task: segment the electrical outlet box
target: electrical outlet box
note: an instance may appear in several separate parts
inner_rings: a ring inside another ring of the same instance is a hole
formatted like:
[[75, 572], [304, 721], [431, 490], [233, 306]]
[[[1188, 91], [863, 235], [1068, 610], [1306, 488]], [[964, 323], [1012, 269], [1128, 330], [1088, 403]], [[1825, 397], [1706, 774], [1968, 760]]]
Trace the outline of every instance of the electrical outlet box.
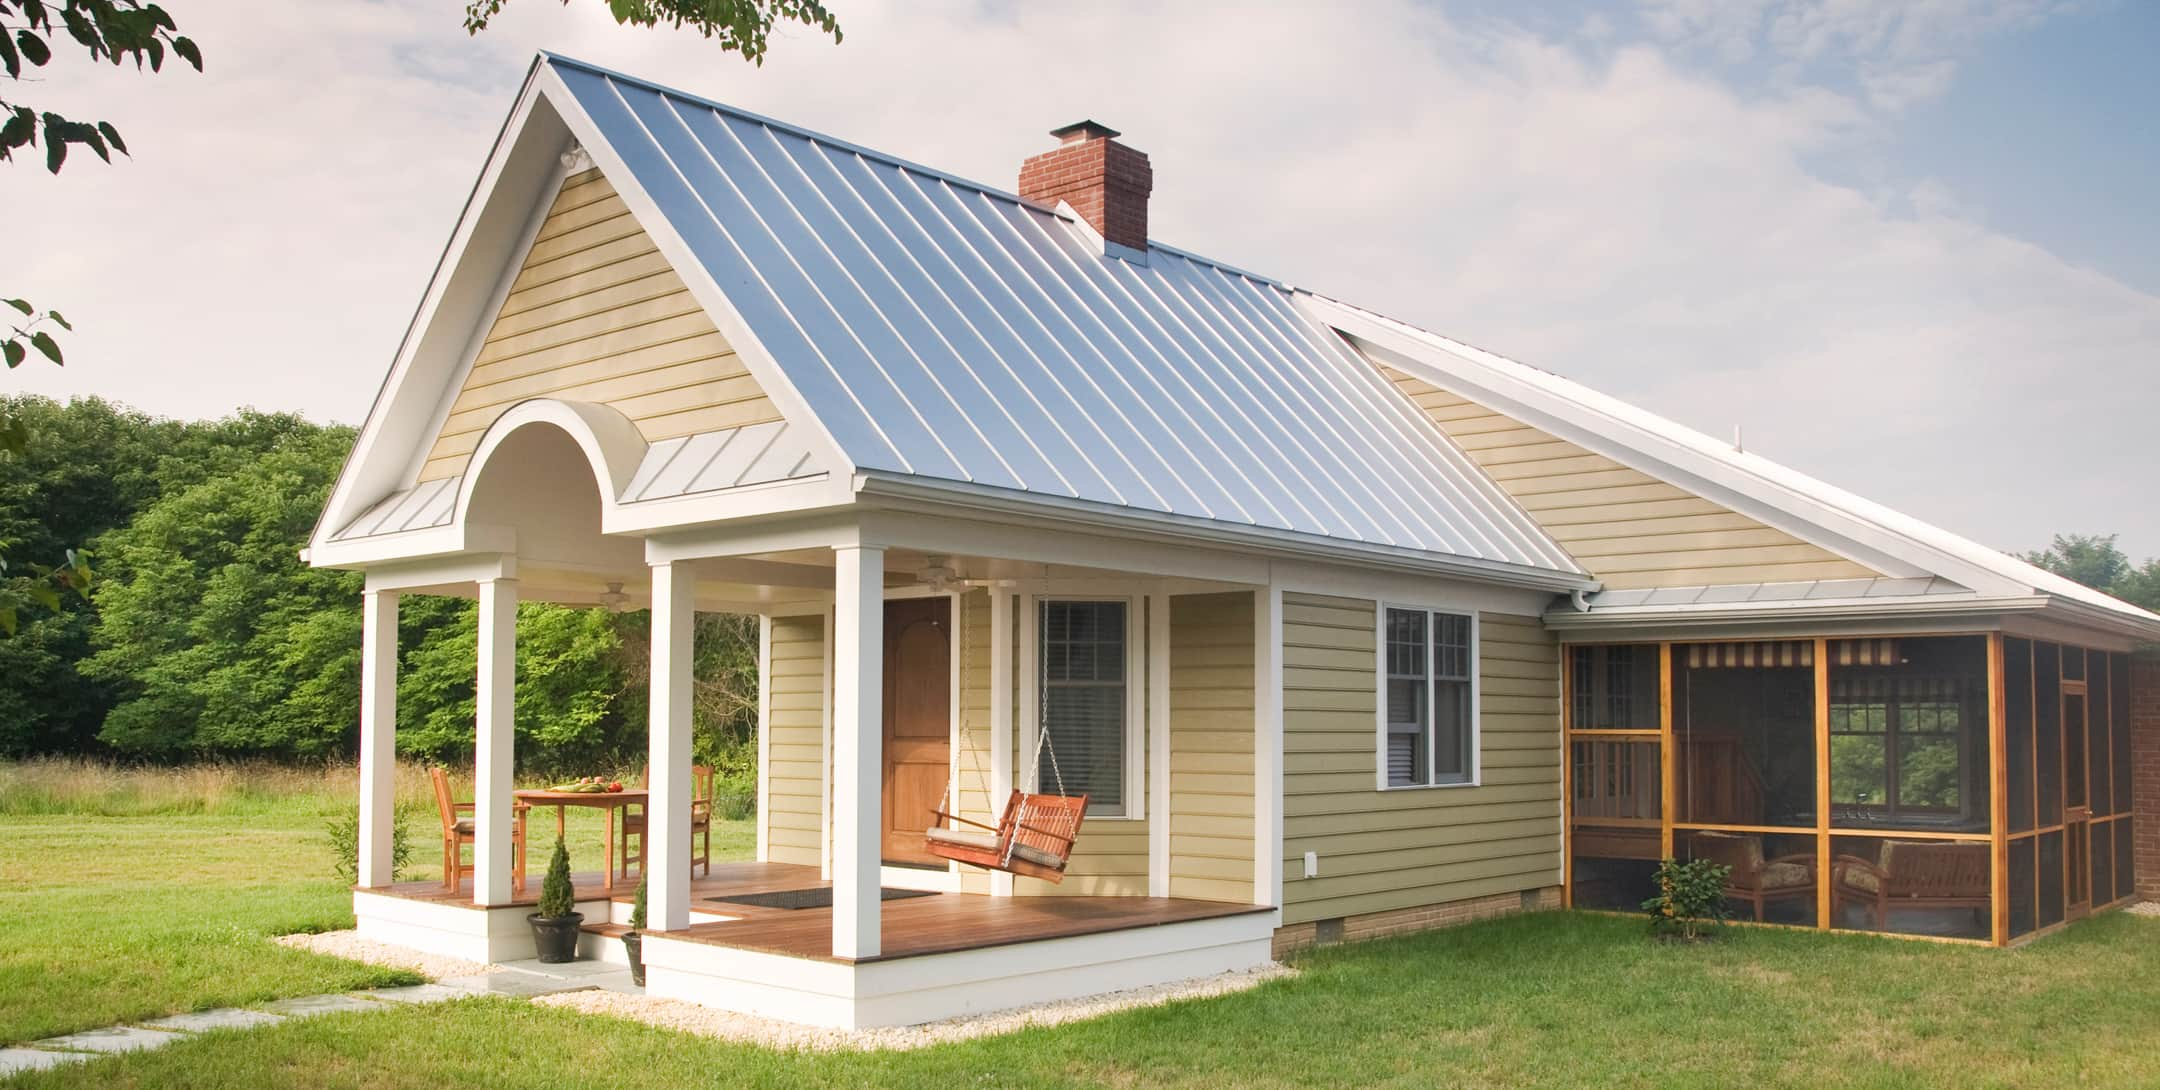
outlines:
[[1308, 850], [1304, 855], [1304, 878], [1316, 878], [1319, 873], [1319, 868], [1317, 852]]

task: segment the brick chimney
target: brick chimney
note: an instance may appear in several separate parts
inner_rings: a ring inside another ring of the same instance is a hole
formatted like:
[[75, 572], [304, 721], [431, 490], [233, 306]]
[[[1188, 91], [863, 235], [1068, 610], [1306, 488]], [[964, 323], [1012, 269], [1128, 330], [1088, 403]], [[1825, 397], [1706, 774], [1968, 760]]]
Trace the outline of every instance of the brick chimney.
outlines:
[[1119, 133], [1092, 121], [1083, 121], [1051, 131], [1062, 143], [1057, 149], [1025, 159], [1019, 173], [1018, 192], [1025, 200], [1053, 206], [1063, 199], [1108, 241], [1143, 253], [1147, 248], [1147, 203], [1152, 187], [1152, 170], [1147, 155], [1115, 141]]

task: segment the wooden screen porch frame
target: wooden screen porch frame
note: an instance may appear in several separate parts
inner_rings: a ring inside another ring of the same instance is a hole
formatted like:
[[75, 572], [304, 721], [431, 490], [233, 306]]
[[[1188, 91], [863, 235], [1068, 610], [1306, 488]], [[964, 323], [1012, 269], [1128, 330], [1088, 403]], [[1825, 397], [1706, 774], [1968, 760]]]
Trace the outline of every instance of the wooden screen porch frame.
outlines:
[[[1677, 833], [1703, 831], [1812, 836], [1816, 852], [1815, 930], [1892, 936], [1942, 942], [2002, 947], [2009, 944], [2007, 781], [2002, 631], [1988, 630], [1894, 633], [1895, 639], [1982, 638], [1986, 640], [1987, 742], [1990, 791], [1988, 831], [1975, 833], [1834, 828], [1831, 821], [1830, 745], [1831, 730], [1829, 646], [1833, 639], [1866, 639], [1863, 635], [1804, 637], [1812, 646], [1812, 736], [1815, 759], [1815, 824], [1810, 827], [1685, 822], [1678, 820], [1677, 750], [1673, 719], [1674, 649], [1683, 644], [1734, 644], [1784, 640], [1773, 635], [1647, 640], [1574, 640], [1560, 643], [1562, 712], [1563, 856], [1562, 904], [1574, 908], [1575, 832], [1574, 750], [1577, 742], [1655, 741], [1659, 744], [1660, 804], [1657, 824], [1662, 857], [1674, 857]], [[1834, 927], [1831, 884], [1827, 867], [1835, 837], [1988, 843], [1990, 858], [1989, 937], [1985, 939], [1864, 931]], [[1655, 731], [1578, 729], [1574, 724], [1572, 652], [1579, 647], [1617, 644], [1658, 647], [1658, 727]]]

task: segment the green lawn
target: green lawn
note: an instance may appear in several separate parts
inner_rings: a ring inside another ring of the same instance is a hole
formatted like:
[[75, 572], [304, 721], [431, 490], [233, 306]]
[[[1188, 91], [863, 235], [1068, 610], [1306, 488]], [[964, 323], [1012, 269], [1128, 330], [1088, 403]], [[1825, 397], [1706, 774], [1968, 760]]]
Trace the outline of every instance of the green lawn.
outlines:
[[2149, 1086], [2160, 1081], [2160, 990], [2149, 983], [2160, 966], [2160, 921], [2110, 915], [2023, 950], [2007, 952], [1870, 938], [1745, 930], [1711, 946], [1685, 948], [1652, 944], [1633, 920], [1548, 913], [1323, 952], [1302, 961], [1303, 975], [1244, 994], [910, 1053], [797, 1054], [766, 1051], [498, 999], [322, 1019], [196, 1041], [29, 1078], [26, 1087], [476, 1087], [515, 1085], [607, 1089], [700, 1085], [1060, 1086], [1431, 1085], [1674, 1087], [1926, 1087]]
[[[304, 786], [284, 797], [225, 800], [214, 814], [90, 814], [10, 813], [0, 817], [0, 1045], [173, 1013], [332, 991], [420, 981], [413, 975], [287, 949], [268, 940], [276, 934], [352, 927], [349, 885], [333, 875], [333, 856], [324, 835], [325, 824], [340, 802]], [[594, 810], [572, 810], [567, 835], [575, 869], [600, 869], [601, 816]], [[432, 814], [408, 819], [413, 854], [408, 878], [440, 875]], [[755, 835], [749, 822], [719, 822], [712, 847], [716, 858], [747, 858]], [[545, 864], [553, 830], [552, 812], [535, 823], [534, 882]]]
[[[910, 1053], [794, 1054], [730, 1044], [496, 999], [297, 1021], [19, 1077], [23, 1087], [654, 1087], [692, 1085], [1064, 1086], [1069, 1085], [1432, 1085], [1674, 1087], [2160, 1086], [2160, 921], [2113, 913], [2016, 951], [1742, 928], [1713, 943], [1689, 948], [1653, 943], [1634, 919], [1549, 913], [1319, 952], [1299, 960], [1302, 975], [1243, 994]], [[399, 975], [281, 949], [266, 938], [280, 931], [347, 926], [350, 907], [321, 838], [322, 802], [250, 807], [241, 814], [94, 817], [0, 816], [0, 1039], [14, 1041], [164, 1013], [388, 982]], [[597, 815], [581, 814], [572, 829], [579, 866], [597, 866]], [[741, 855], [749, 844], [746, 824], [716, 835], [716, 855]]]

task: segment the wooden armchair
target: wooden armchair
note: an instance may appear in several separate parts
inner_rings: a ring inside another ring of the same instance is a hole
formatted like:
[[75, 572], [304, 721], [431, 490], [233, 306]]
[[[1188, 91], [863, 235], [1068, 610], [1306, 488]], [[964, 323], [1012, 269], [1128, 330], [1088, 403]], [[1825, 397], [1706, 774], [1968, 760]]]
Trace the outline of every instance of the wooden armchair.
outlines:
[[1688, 839], [1692, 856], [1731, 867], [1725, 890], [1727, 898], [1750, 903], [1755, 921], [1764, 921], [1768, 903], [1799, 898], [1814, 899], [1816, 887], [1815, 856], [1810, 852], [1765, 859], [1762, 835], [1698, 832]]
[[[454, 801], [447, 771], [439, 767], [429, 770], [442, 827], [443, 849], [443, 884], [446, 889], [456, 890], [464, 876], [474, 873], [474, 866], [463, 862], [463, 847], [474, 842], [476, 833], [475, 819], [471, 816], [475, 803]], [[523, 819], [528, 806], [518, 802], [514, 808], [512, 868], [514, 889], [521, 894], [525, 886], [526, 846], [526, 823]]]
[[[710, 840], [715, 784], [715, 771], [711, 766], [693, 765], [691, 770], [692, 790], [691, 814], [692, 868], [702, 865], [706, 876], [710, 873]], [[642, 809], [635, 815], [625, 811], [618, 835], [619, 876], [627, 878], [633, 856], [630, 847], [630, 838], [636, 836], [638, 843], [634, 858], [642, 871], [645, 864], [644, 851], [646, 832], [646, 816]], [[641, 775], [640, 786], [649, 789], [649, 765]]]
[[1991, 908], [1990, 844], [1979, 842], [1957, 841], [1923, 841], [1884, 839], [1874, 861], [1848, 855], [1838, 856], [1833, 865], [1833, 895], [1837, 907], [1853, 901], [1869, 906], [1875, 930], [1886, 930], [1889, 911], [1898, 908], [1967, 908], [1983, 914]]

